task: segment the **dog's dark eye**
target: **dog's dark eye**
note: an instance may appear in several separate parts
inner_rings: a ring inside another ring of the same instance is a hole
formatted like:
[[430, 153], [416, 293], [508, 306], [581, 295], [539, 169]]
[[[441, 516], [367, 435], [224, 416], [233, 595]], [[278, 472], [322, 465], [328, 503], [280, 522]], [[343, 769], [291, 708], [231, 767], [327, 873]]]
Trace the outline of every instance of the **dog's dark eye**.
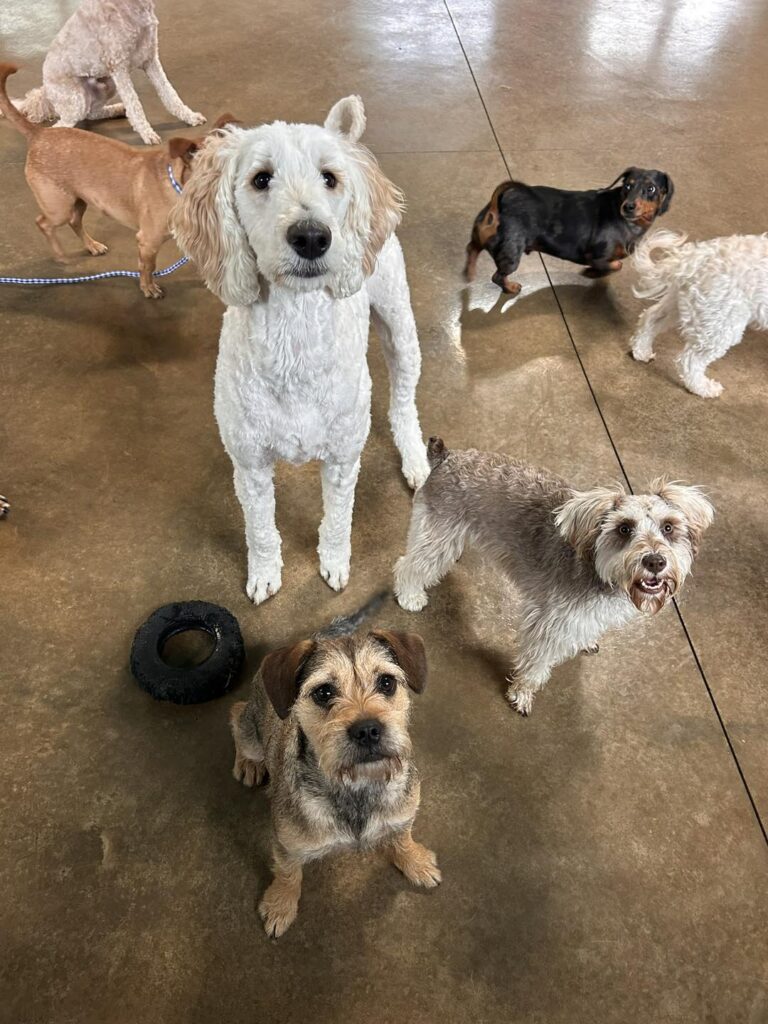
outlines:
[[663, 525], [663, 533], [668, 534], [672, 533], [674, 529], [674, 524], [668, 522]]
[[327, 188], [332, 189], [336, 188], [337, 182], [337, 178], [332, 172], [328, 171], [323, 171], [322, 176], [323, 180]]
[[631, 526], [626, 523], [622, 523], [618, 528], [618, 533], [623, 536], [628, 536], [631, 534], [632, 530]]
[[396, 686], [396, 681], [394, 677], [388, 674], [384, 674], [378, 677], [376, 685], [376, 690], [386, 696], [390, 696], [395, 692]]
[[313, 700], [321, 707], [327, 706], [336, 694], [336, 688], [329, 683], [324, 683], [315, 688], [311, 694]]
[[633, 187], [631, 183], [626, 183], [624, 186], [624, 191], [629, 192], [632, 188]]
[[649, 195], [654, 195], [656, 191], [656, 186], [652, 184], [650, 184], [647, 190]]
[[256, 189], [262, 191], [268, 189], [273, 176], [270, 172], [263, 171], [258, 173], [257, 173], [253, 179], [253, 184]]

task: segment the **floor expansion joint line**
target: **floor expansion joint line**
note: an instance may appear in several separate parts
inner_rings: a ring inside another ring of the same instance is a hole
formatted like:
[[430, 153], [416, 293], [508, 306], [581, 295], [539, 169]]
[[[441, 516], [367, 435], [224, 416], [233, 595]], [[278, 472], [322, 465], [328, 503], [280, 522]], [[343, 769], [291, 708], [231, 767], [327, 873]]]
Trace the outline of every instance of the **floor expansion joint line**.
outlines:
[[[768, 833], [759, 812], [725, 723], [677, 601], [673, 599], [673, 605], [698, 672], [706, 691], [764, 841], [768, 846]], [[543, 257], [538, 254], [569, 340], [595, 407], [630, 494], [634, 493], [629, 477], [585, 367], [557, 292]], [[469, 72], [508, 177], [513, 177], [485, 101], [447, 0], [442, 0]]]

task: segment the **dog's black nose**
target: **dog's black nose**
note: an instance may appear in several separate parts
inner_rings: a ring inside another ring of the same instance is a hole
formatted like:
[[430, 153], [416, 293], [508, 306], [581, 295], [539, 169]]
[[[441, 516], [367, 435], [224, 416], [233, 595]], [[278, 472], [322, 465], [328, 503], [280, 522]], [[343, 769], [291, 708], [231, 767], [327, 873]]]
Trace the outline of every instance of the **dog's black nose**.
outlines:
[[644, 568], [653, 573], [657, 574], [665, 568], [667, 563], [666, 558], [660, 553], [655, 552], [644, 555], [642, 559], [642, 564]]
[[624, 212], [629, 215], [631, 215], [635, 212], [636, 206], [635, 202], [628, 201], [624, 203]]
[[304, 220], [294, 224], [287, 230], [287, 240], [292, 249], [302, 258], [308, 260], [314, 260], [325, 254], [329, 247], [332, 239], [331, 231], [324, 225], [314, 221]]
[[373, 748], [379, 743], [383, 734], [384, 728], [380, 721], [375, 719], [368, 719], [355, 722], [348, 729], [348, 734], [351, 740], [360, 746], [366, 748]]

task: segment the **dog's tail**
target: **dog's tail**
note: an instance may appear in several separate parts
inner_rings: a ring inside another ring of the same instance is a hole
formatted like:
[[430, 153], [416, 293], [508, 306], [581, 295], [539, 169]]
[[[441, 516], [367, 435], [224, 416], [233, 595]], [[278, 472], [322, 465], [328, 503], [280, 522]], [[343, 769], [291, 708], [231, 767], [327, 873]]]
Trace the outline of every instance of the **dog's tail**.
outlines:
[[[638, 279], [633, 286], [633, 294], [639, 298], [661, 299], [666, 292], [674, 276], [675, 271], [681, 260], [681, 250], [687, 243], [687, 235], [661, 229], [648, 234], [638, 243], [632, 255], [632, 263], [638, 275]], [[652, 255], [660, 251], [660, 258], [654, 259]]]
[[16, 72], [18, 68], [12, 64], [2, 63], [0, 67], [0, 110], [4, 115], [20, 132], [29, 137], [33, 135], [39, 130], [37, 126], [27, 119], [16, 107], [7, 94], [5, 83], [8, 77]]
[[427, 448], [427, 456], [430, 467], [433, 470], [447, 458], [449, 453], [445, 446], [443, 439], [433, 435], [429, 440]]
[[341, 636], [350, 634], [356, 631], [362, 624], [366, 620], [376, 613], [392, 592], [388, 590], [381, 590], [356, 611], [346, 616], [335, 617], [330, 624], [319, 631], [318, 636]]

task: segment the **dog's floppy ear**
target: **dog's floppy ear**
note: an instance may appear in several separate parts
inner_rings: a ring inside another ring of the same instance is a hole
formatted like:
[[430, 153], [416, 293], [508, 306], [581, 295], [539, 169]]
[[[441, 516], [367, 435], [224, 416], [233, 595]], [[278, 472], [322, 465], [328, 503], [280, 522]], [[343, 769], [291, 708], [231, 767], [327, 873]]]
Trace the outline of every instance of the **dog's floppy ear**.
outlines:
[[301, 680], [301, 673], [308, 659], [315, 649], [315, 641], [307, 639], [290, 646], [282, 647], [268, 654], [261, 663], [260, 672], [266, 693], [277, 715], [283, 720], [287, 717], [297, 697]]
[[674, 481], [669, 481], [665, 478], [660, 478], [651, 482], [649, 489], [651, 493], [656, 494], [670, 505], [678, 509], [685, 518], [694, 557], [698, 552], [702, 535], [712, 523], [714, 516], [714, 507], [698, 486], [687, 485]]
[[603, 519], [625, 495], [624, 489], [617, 485], [616, 487], [601, 487], [582, 492], [574, 491], [573, 496], [555, 511], [555, 524], [563, 537], [573, 548], [581, 559], [588, 557], [601, 528]]
[[665, 214], [669, 208], [674, 192], [674, 186], [671, 178], [666, 174], [662, 172], [657, 172], [658, 186], [662, 194], [662, 201], [659, 210], [659, 215]]
[[350, 95], [340, 100], [331, 108], [324, 122], [324, 127], [341, 135], [356, 143], [361, 137], [366, 127], [366, 119], [363, 101], [359, 95]]
[[428, 668], [424, 642], [418, 634], [387, 630], [376, 630], [371, 632], [375, 638], [385, 645], [397, 664], [402, 670], [405, 676], [409, 687], [416, 693], [422, 693], [426, 685]]
[[607, 186], [597, 191], [604, 192], [608, 191], [619, 183], [624, 181], [624, 179], [636, 172], [637, 168], [632, 166], [628, 167]]
[[170, 229], [181, 250], [194, 261], [206, 285], [227, 305], [239, 306], [252, 304], [259, 299], [259, 283], [257, 261], [238, 216], [235, 204], [237, 158], [240, 129], [230, 128], [208, 136], [195, 157], [194, 170], [169, 218]]
[[340, 298], [355, 294], [362, 286], [365, 278], [373, 272], [379, 252], [386, 241], [396, 230], [401, 220], [404, 207], [403, 193], [385, 176], [372, 153], [359, 143], [351, 147], [351, 162], [348, 175], [350, 197], [342, 229], [347, 234], [346, 257], [337, 283], [330, 286], [334, 296]]

